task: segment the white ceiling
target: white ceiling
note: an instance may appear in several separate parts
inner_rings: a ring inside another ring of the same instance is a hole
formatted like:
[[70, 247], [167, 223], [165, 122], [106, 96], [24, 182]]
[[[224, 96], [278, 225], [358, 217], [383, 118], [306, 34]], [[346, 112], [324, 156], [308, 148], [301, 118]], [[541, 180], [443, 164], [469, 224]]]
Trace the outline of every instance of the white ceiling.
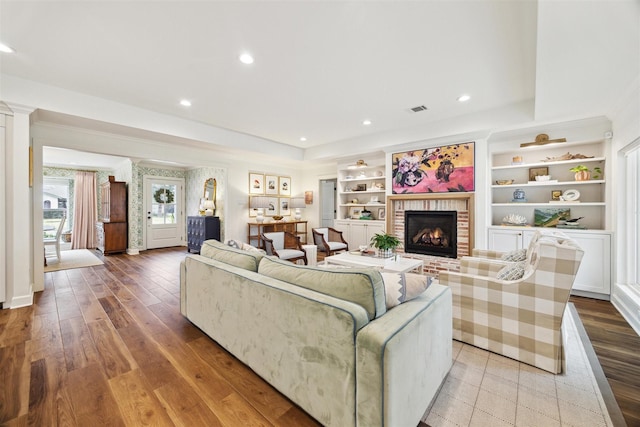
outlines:
[[[582, 59], [596, 56], [584, 42], [616, 31], [616, 27], [596, 29], [579, 40], [569, 37], [571, 31], [560, 32], [563, 16], [572, 17], [566, 2], [480, 0], [458, 1], [141, 1], [0, 1], [0, 41], [15, 48], [16, 54], [0, 54], [2, 74], [112, 101], [301, 148], [333, 147], [334, 151], [347, 144], [366, 144], [386, 135], [392, 144], [399, 132], [434, 129], [436, 124], [487, 116], [486, 111], [502, 111], [513, 106], [532, 105], [526, 112], [526, 120], [535, 120], [535, 114], [552, 115], [591, 113], [600, 100], [562, 97], [564, 91], [553, 82], [558, 79], [575, 94], [571, 75], [552, 75], [555, 60], [570, 72], [581, 67], [584, 87], [607, 88], [606, 94], [616, 93], [637, 76], [637, 70], [597, 70], [608, 78], [594, 83], [593, 67], [584, 69]], [[590, 28], [587, 20], [598, 19], [606, 2], [593, 2], [602, 5], [579, 15], [586, 20], [580, 29]], [[256, 62], [248, 67], [237, 60], [243, 51], [254, 54]], [[610, 54], [611, 45], [593, 46], [599, 55]], [[410, 107], [425, 105], [429, 110], [411, 114]], [[472, 97], [466, 104], [455, 101], [464, 92]], [[628, 57], [629, 46], [621, 46], [618, 56]], [[551, 29], [543, 24], [547, 16], [555, 16]], [[183, 98], [193, 102], [189, 109], [178, 104]], [[568, 50], [574, 44], [583, 46], [575, 54]], [[364, 118], [372, 120], [371, 126], [362, 126]], [[605, 18], [619, 19], [620, 11]], [[637, 5], [635, 0], [616, 2]], [[563, 5], [554, 10], [551, 3]]]

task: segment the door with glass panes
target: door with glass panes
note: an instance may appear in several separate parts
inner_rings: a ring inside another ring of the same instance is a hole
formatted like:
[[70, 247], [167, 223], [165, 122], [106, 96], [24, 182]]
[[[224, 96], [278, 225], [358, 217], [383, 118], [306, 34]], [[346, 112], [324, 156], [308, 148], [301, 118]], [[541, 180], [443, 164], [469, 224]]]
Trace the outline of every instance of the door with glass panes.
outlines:
[[146, 225], [145, 229], [147, 249], [177, 246], [183, 244], [183, 222], [182, 216], [183, 208], [183, 197], [184, 179], [174, 178], [144, 177], [144, 190], [146, 218]]

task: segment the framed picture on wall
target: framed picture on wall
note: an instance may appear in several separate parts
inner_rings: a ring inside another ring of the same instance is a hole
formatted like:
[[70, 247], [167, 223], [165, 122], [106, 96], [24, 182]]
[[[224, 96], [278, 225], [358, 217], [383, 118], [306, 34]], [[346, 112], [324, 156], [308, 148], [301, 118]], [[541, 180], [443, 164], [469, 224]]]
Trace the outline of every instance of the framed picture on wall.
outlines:
[[269, 174], [265, 175], [265, 194], [272, 195], [277, 195], [278, 193], [278, 176], [272, 175], [267, 175]]
[[270, 216], [279, 215], [279, 199], [276, 197], [269, 197], [269, 207], [264, 209], [264, 215], [266, 216]]
[[264, 194], [264, 174], [254, 173], [249, 173], [249, 194]]
[[448, 145], [414, 150], [392, 154], [392, 194], [398, 194], [461, 192], [475, 192], [475, 142], [464, 142]]
[[291, 215], [290, 206], [290, 198], [280, 198], [279, 215], [286, 216], [287, 216]]
[[282, 196], [291, 196], [291, 178], [289, 177], [285, 177], [281, 176], [280, 178], [279, 176], [279, 194]]
[[384, 220], [385, 218], [385, 208], [379, 208], [378, 211], [378, 219], [380, 220]]

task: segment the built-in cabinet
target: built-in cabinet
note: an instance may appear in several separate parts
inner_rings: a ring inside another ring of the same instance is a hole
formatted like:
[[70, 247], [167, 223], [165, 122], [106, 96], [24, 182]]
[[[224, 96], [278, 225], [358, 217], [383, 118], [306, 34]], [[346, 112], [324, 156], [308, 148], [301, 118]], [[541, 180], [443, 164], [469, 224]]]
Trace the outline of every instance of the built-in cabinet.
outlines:
[[97, 248], [104, 254], [118, 253], [126, 251], [127, 247], [127, 182], [115, 181], [114, 176], [109, 176], [109, 181], [100, 185], [101, 204], [100, 215], [100, 219], [96, 224], [96, 228]]
[[385, 169], [384, 164], [355, 168], [356, 167], [348, 167], [338, 170], [338, 202], [337, 219], [359, 219], [362, 215], [362, 211], [366, 209], [371, 212], [371, 220], [384, 220], [384, 212], [379, 209], [384, 209], [385, 205]]
[[[582, 217], [579, 224], [588, 229], [606, 229], [606, 178], [607, 173], [605, 151], [605, 140], [585, 141], [542, 150], [530, 151], [523, 149], [492, 154], [491, 191], [492, 225], [501, 225], [509, 214], [523, 215], [531, 226], [535, 224], [534, 209], [569, 209], [572, 218]], [[569, 170], [581, 164], [592, 170], [590, 180], [576, 181], [575, 173]], [[545, 171], [550, 177], [548, 181], [538, 181], [531, 179], [533, 174], [543, 175]], [[589, 157], [562, 160], [563, 156], [567, 157], [581, 155]], [[561, 198], [571, 198], [578, 196], [577, 200], [561, 200]], [[514, 163], [513, 159], [522, 159], [522, 163]], [[499, 185], [513, 180], [513, 184]], [[595, 173], [597, 167], [603, 173]]]
[[371, 246], [370, 242], [372, 237], [376, 234], [385, 232], [385, 221], [357, 220], [336, 220], [334, 226], [338, 230], [343, 232], [343, 237], [348, 243], [350, 250], [357, 250], [361, 246]]
[[[559, 230], [575, 240], [583, 250], [584, 254], [572, 290], [573, 294], [604, 299], [608, 299], [611, 291], [612, 273], [611, 261], [612, 243], [612, 233], [607, 231], [587, 230], [564, 230]], [[528, 247], [536, 228], [501, 227], [490, 227], [488, 231], [488, 248], [492, 250], [509, 251]]]
[[338, 186], [337, 217], [334, 223], [334, 228], [343, 232], [343, 236], [351, 249], [356, 249], [360, 246], [370, 245], [371, 237], [377, 233], [385, 233], [385, 204], [386, 200], [384, 159], [381, 158], [356, 167], [356, 163], [339, 167], [338, 172]]
[[[504, 251], [527, 247], [537, 226], [551, 226], [575, 239], [585, 252], [572, 290], [573, 294], [609, 299], [611, 288], [613, 234], [608, 229], [610, 225], [612, 200], [608, 183], [612, 173], [606, 162], [610, 157], [610, 123], [605, 118], [594, 118], [534, 128], [501, 132], [493, 135], [489, 140], [490, 182], [488, 186], [490, 193], [488, 244], [489, 249]], [[543, 225], [539, 219], [548, 218], [549, 210], [570, 210], [569, 216], [574, 219], [579, 218], [578, 227], [568, 228], [564, 223], [553, 220]], [[580, 180], [571, 169], [579, 165], [586, 166], [590, 171], [590, 179]], [[508, 220], [518, 216], [525, 218], [526, 226], [515, 226]], [[533, 142], [546, 142], [545, 137], [549, 140], [566, 139], [555, 143], [527, 144]], [[536, 180], [535, 175], [548, 175], [547, 181]], [[539, 215], [536, 222], [536, 209]]]

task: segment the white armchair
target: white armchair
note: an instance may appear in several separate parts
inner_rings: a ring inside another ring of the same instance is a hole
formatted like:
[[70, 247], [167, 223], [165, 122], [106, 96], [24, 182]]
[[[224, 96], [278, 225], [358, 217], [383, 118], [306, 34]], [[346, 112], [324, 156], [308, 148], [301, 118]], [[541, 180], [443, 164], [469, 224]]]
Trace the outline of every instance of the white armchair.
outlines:
[[60, 221], [59, 225], [53, 238], [44, 238], [43, 243], [44, 243], [45, 257], [45, 265], [46, 263], [46, 250], [47, 246], [55, 246], [56, 256], [59, 262], [61, 258], [60, 249], [60, 241], [63, 228], [66, 221], [66, 211], [62, 217]]
[[348, 244], [344, 239], [341, 231], [335, 229], [330, 227], [323, 227], [321, 228], [313, 228], [312, 233], [314, 238], [314, 242], [319, 251], [325, 252], [326, 256], [329, 256], [341, 251], [348, 251]]
[[[582, 250], [575, 241], [561, 233], [541, 235], [528, 251], [526, 260], [521, 262], [509, 262], [464, 256], [461, 260], [461, 272], [440, 272], [439, 283], [451, 287], [453, 295], [453, 338], [458, 340], [515, 359], [553, 373], [562, 372], [563, 358], [561, 324], [563, 315], [583, 254]], [[517, 279], [512, 275], [519, 272], [523, 275]]]
[[309, 262], [307, 262], [306, 252], [302, 246], [300, 241], [300, 237], [286, 231], [281, 231], [279, 232], [274, 232], [262, 233], [261, 237], [264, 242], [265, 250], [268, 255], [274, 255], [281, 259], [290, 261], [295, 263], [298, 260], [303, 260], [305, 265]]

